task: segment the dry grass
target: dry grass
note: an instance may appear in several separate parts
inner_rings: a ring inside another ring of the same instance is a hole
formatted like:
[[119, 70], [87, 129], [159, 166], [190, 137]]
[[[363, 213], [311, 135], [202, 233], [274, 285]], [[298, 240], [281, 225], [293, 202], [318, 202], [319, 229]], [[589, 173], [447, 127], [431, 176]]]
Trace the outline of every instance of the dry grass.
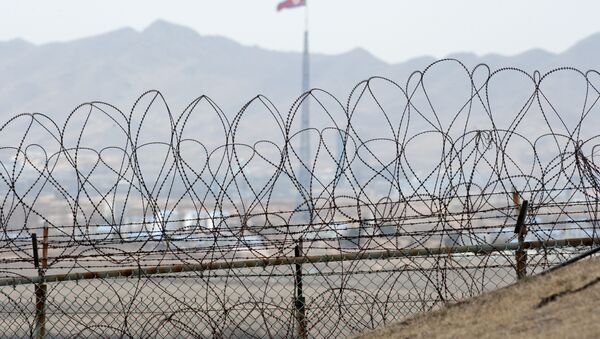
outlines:
[[600, 338], [600, 258], [594, 258], [562, 268], [548, 275], [529, 279], [514, 285], [435, 312], [421, 315], [404, 322], [390, 326], [384, 329], [362, 334], [363, 338], [519, 338]]

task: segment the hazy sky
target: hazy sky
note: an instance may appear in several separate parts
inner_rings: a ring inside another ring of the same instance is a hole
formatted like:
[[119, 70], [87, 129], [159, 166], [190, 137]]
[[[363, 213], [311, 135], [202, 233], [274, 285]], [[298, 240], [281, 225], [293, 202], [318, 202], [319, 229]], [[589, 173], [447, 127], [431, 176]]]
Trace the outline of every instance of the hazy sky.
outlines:
[[[557, 52], [564, 50], [577, 41], [600, 30], [600, 1], [596, 0], [415, 0], [309, 0], [312, 51], [328, 53], [339, 53], [361, 46], [386, 61], [397, 62], [420, 55], [444, 56], [450, 53], [468, 51], [480, 54], [492, 52], [511, 55], [535, 47]], [[202, 34], [226, 36], [247, 45], [254, 45], [277, 50], [300, 50], [304, 18], [303, 9], [294, 9], [278, 13], [274, 10], [279, 0], [0, 0], [0, 41], [20, 37], [36, 43], [68, 40], [100, 33], [126, 26], [142, 29], [158, 18], [191, 27]]]

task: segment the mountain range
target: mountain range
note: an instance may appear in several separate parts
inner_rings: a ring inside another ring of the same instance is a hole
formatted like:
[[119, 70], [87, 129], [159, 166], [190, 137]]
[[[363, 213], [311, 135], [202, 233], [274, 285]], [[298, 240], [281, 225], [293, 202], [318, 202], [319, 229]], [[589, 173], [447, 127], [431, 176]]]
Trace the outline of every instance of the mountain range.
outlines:
[[[245, 46], [223, 37], [201, 35], [190, 29], [163, 21], [157, 21], [141, 32], [128, 28], [74, 41], [35, 45], [19, 39], [0, 43], [0, 114], [4, 117], [23, 112], [41, 112], [53, 114], [68, 112], [82, 102], [102, 99], [126, 110], [143, 91], [150, 89], [162, 90], [169, 102], [181, 108], [200, 94], [209, 95], [226, 110], [239, 108], [256, 94], [263, 94], [287, 109], [300, 93], [301, 69], [301, 53], [271, 51], [257, 47]], [[346, 53], [335, 55], [313, 54], [311, 60], [311, 86], [329, 90], [342, 101], [357, 82], [374, 75], [379, 75], [403, 82], [410, 73], [423, 68], [435, 60], [431, 57], [422, 57], [395, 64], [384, 62], [363, 49], [357, 48]], [[546, 70], [560, 66], [572, 66], [583, 70], [600, 68], [600, 34], [595, 34], [577, 43], [563, 53], [555, 54], [536, 49], [512, 56], [504, 56], [492, 54], [481, 56], [468, 53], [453, 54], [447, 57], [458, 59], [468, 65], [486, 63], [494, 67], [507, 66], [518, 67], [530, 71], [535, 69]]]
[[[22, 147], [30, 160], [36, 157], [44, 165], [48, 156], [77, 148], [76, 158], [79, 173], [95, 173], [96, 187], [115, 185], [115, 171], [131, 153], [131, 137], [136, 143], [135, 160], [151, 185], [162, 184], [163, 164], [170, 164], [174, 155], [166, 145], [173, 141], [171, 123], [159, 99], [151, 109], [146, 110], [152, 98], [136, 99], [149, 90], [156, 89], [162, 93], [175, 120], [195, 98], [207, 94], [223, 111], [217, 115], [205, 101], [186, 119], [178, 120], [176, 129], [182, 141], [177, 151], [189, 167], [200, 171], [208, 163], [205, 175], [219, 167], [224, 143], [236, 142], [236, 164], [230, 164], [234, 172], [247, 160], [253, 162], [243, 170], [252, 180], [266, 185], [282, 156], [282, 123], [300, 93], [302, 54], [241, 45], [227, 38], [201, 35], [190, 29], [163, 21], [157, 21], [141, 32], [128, 28], [74, 41], [36, 45], [20, 40], [0, 42], [0, 119], [6, 121], [17, 114], [39, 112], [48, 115], [57, 125], [44, 121], [38, 127], [26, 118], [3, 125], [0, 121], [0, 164], [7, 164], [6, 173], [19, 174], [10, 164], [19, 159], [11, 147]], [[352, 159], [353, 173], [361, 173], [376, 191], [386, 192], [390, 186], [387, 178], [379, 178], [379, 173], [406, 177], [407, 183], [419, 176], [435, 182], [436, 177], [428, 174], [440, 168], [450, 171], [462, 168], [468, 172], [466, 161], [487, 152], [491, 167], [498, 161], [498, 154], [510, 153], [510, 159], [502, 159], [512, 175], [532, 172], [532, 159], [545, 164], [579, 144], [569, 138], [577, 129], [577, 141], [597, 136], [600, 119], [598, 100], [598, 76], [585, 77], [575, 69], [554, 72], [541, 83], [534, 79], [558, 67], [574, 67], [583, 71], [600, 68], [600, 34], [594, 34], [558, 55], [537, 49], [512, 56], [461, 53], [447, 56], [461, 61], [464, 66], [452, 60], [438, 63], [431, 57], [422, 57], [395, 64], [385, 63], [362, 48], [336, 55], [311, 54], [311, 86], [328, 90], [339, 102], [320, 91], [311, 102], [311, 125], [318, 128], [309, 130], [312, 147], [310, 166], [318, 176], [333, 178], [343, 151]], [[327, 127], [337, 124], [344, 131], [347, 107], [352, 111], [352, 129], [347, 145], [342, 142], [342, 133]], [[72, 165], [61, 157], [53, 176], [71, 183]], [[69, 118], [78, 105], [91, 101], [105, 101], [115, 106], [102, 106], [91, 119], [85, 105]], [[353, 92], [358, 82], [377, 75], [395, 81], [378, 80]], [[411, 165], [411, 173], [395, 173], [397, 160]], [[113, 113], [116, 106], [126, 116], [133, 110], [129, 132], [124, 117]], [[410, 77], [417, 71], [427, 70], [422, 82], [417, 83]], [[255, 100], [256, 105], [243, 106], [261, 93], [272, 102]], [[27, 180], [34, 182], [40, 171], [29, 168]], [[110, 162], [112, 167], [97, 167], [100, 150], [102, 161]], [[66, 123], [60, 146], [56, 131]], [[590, 141], [584, 152], [597, 152]], [[290, 144], [298, 147], [300, 138], [296, 134]], [[413, 93], [409, 106], [403, 91]], [[235, 119], [241, 108], [247, 109], [240, 120]], [[505, 68], [490, 78], [487, 72]], [[283, 118], [274, 119], [273, 106]], [[289, 126], [293, 135], [299, 119]], [[479, 67], [471, 74], [472, 68], [483, 63], [490, 68]], [[298, 158], [287, 152], [291, 163]], [[114, 110], [111, 114], [103, 115], [101, 110]], [[484, 179], [484, 169], [475, 174]], [[74, 193], [80, 183], [73, 180]], [[487, 78], [490, 85], [481, 89]], [[289, 168], [301, 168], [295, 162]], [[287, 185], [282, 196], [290, 192]], [[500, 133], [487, 133], [494, 128]], [[564, 135], [554, 139], [546, 136]]]

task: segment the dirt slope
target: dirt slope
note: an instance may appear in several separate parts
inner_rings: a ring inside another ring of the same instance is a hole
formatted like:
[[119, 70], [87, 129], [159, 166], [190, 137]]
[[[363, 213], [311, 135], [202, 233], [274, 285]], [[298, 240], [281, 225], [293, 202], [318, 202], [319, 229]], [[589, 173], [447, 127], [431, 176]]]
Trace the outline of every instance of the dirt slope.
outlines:
[[528, 279], [520, 283], [435, 312], [421, 315], [407, 321], [377, 331], [361, 334], [363, 338], [522, 338], [600, 338], [600, 258], [593, 258], [573, 264], [546, 275]]

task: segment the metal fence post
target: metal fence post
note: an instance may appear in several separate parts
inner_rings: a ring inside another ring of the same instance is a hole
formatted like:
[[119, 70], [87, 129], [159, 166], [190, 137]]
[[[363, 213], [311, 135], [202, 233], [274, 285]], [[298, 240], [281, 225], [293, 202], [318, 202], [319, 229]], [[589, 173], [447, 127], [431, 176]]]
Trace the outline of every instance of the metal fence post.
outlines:
[[305, 299], [303, 295], [302, 267], [300, 261], [303, 256], [302, 249], [302, 239], [299, 239], [295, 247], [295, 258], [297, 258], [295, 264], [295, 288], [294, 309], [296, 324], [296, 329], [298, 338], [306, 339], [308, 336], [306, 329], [306, 316]]
[[41, 275], [44, 276], [46, 271], [48, 267], [48, 232], [49, 232], [47, 223], [44, 223], [43, 230], [42, 251], [42, 257], [41, 264], [42, 268]]
[[525, 238], [527, 231], [527, 227], [524, 222], [527, 213], [528, 205], [528, 201], [525, 199], [520, 207], [517, 221], [514, 232], [518, 235], [518, 247], [515, 253], [516, 267], [516, 271], [517, 279], [520, 280], [524, 278], [527, 274], [527, 252], [524, 245], [525, 243]]
[[38, 339], [44, 338], [46, 330], [45, 325], [46, 321], [45, 304], [47, 291], [47, 287], [44, 281], [45, 270], [47, 269], [48, 261], [48, 226], [44, 224], [43, 233], [42, 266], [40, 265], [37, 242], [37, 236], [34, 232], [32, 235], [33, 255], [34, 259], [34, 267], [38, 270], [38, 274], [41, 282], [35, 285], [36, 309], [36, 316], [34, 332], [34, 337]]

